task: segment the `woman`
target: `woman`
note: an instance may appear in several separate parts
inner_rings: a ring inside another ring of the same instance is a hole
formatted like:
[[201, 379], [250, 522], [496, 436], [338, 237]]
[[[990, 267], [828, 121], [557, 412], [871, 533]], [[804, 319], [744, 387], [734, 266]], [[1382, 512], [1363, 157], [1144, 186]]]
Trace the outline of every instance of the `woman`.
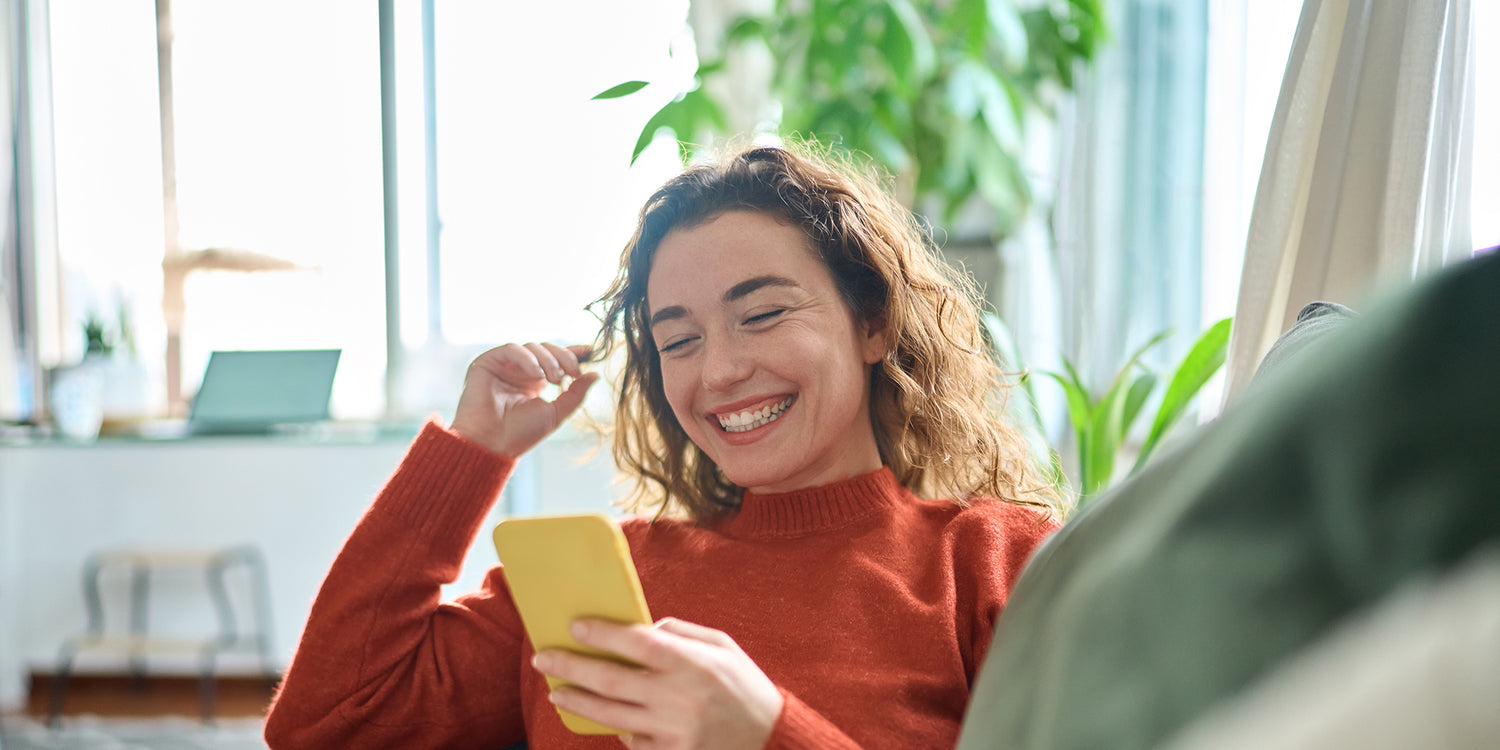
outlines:
[[[716, 748], [952, 747], [996, 618], [1013, 580], [1036, 544], [1054, 527], [1046, 487], [1026, 464], [1022, 438], [1000, 420], [1000, 379], [983, 351], [971, 291], [940, 264], [913, 218], [870, 180], [827, 159], [778, 148], [752, 148], [713, 166], [695, 167], [664, 185], [647, 203], [604, 305], [600, 352], [623, 343], [625, 365], [615, 423], [616, 462], [638, 479], [636, 504], [656, 516], [622, 523], [656, 627], [579, 622], [574, 637], [645, 666], [641, 669], [556, 651], [533, 654], [497, 567], [480, 591], [440, 604], [440, 584], [452, 580], [515, 461], [575, 411], [597, 376], [581, 368], [585, 348], [514, 343], [489, 351], [472, 363], [450, 429], [429, 423], [347, 542], [325, 581], [266, 727], [272, 747], [502, 747], [526, 738], [534, 750], [551, 747]], [[574, 736], [561, 725], [553, 704], [625, 732], [620, 738]], [[580, 686], [549, 693], [543, 673]], [[540, 396], [548, 383], [566, 386], [551, 403]]]

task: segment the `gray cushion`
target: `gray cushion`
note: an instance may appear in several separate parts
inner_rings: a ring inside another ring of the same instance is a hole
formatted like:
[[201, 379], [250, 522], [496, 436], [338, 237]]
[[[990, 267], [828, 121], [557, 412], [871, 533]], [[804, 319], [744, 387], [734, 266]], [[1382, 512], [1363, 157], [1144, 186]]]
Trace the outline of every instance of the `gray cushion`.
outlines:
[[1354, 319], [1356, 313], [1349, 308], [1334, 302], [1318, 301], [1304, 306], [1299, 312], [1294, 325], [1279, 337], [1262, 360], [1256, 371], [1255, 378], [1267, 377], [1266, 373], [1277, 371], [1285, 367], [1293, 367], [1300, 356], [1316, 356], [1318, 347], [1332, 342], [1337, 332]]
[[1239, 692], [1282, 660], [1311, 644], [1344, 617], [1371, 606], [1411, 576], [1446, 570], [1489, 540], [1500, 538], [1500, 318], [1500, 258], [1489, 256], [1458, 266], [1355, 319], [1292, 366], [1265, 373], [1218, 421], [1094, 503], [1043, 546], [1021, 577], [996, 628], [993, 646], [978, 682], [959, 748], [1125, 750], [1154, 747], [1211, 706]]

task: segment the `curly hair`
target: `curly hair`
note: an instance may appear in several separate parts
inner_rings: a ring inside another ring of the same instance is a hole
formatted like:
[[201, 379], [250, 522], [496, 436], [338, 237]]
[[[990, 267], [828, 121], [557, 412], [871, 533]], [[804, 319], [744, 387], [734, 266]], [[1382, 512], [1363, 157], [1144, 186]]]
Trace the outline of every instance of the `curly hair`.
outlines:
[[857, 320], [878, 322], [886, 332], [886, 355], [872, 367], [870, 404], [879, 455], [901, 484], [922, 498], [951, 497], [961, 504], [981, 496], [1058, 511], [1061, 499], [1031, 460], [1024, 435], [1004, 418], [1004, 401], [1011, 384], [985, 351], [974, 283], [942, 262], [929, 235], [873, 174], [813, 143], [782, 147], [751, 147], [710, 164], [693, 166], [658, 189], [643, 206], [636, 231], [624, 249], [616, 281], [590, 308], [601, 308], [602, 327], [594, 352], [610, 352], [623, 338], [624, 368], [618, 394], [613, 450], [618, 465], [636, 480], [628, 507], [705, 520], [736, 509], [743, 493], [685, 433], [665, 398], [659, 354], [650, 333], [647, 285], [656, 249], [670, 231], [698, 226], [727, 211], [746, 210], [766, 213], [803, 229], [830, 271], [840, 295]]

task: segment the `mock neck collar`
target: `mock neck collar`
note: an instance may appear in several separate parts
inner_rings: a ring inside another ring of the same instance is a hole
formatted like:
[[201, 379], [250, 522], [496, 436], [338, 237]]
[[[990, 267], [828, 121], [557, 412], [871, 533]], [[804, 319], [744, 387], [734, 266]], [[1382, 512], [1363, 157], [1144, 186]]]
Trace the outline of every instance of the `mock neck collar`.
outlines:
[[887, 466], [874, 471], [826, 485], [780, 493], [762, 494], [746, 490], [739, 510], [720, 523], [718, 531], [728, 536], [746, 538], [765, 538], [805, 536], [840, 528], [860, 519], [904, 503], [910, 496]]

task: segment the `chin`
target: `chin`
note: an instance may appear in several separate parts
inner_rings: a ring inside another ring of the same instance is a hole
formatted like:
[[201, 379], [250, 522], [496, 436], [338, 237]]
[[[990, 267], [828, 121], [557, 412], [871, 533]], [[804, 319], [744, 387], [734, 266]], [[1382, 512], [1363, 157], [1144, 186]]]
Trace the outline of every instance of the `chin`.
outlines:
[[790, 477], [783, 473], [742, 470], [736, 471], [724, 470], [725, 476], [736, 486], [747, 489], [763, 487], [770, 485], [778, 485], [784, 482]]
[[730, 466], [719, 464], [721, 471], [736, 486], [747, 489], [775, 486], [779, 487], [791, 480], [793, 474], [781, 468], [748, 466], [743, 464]]

